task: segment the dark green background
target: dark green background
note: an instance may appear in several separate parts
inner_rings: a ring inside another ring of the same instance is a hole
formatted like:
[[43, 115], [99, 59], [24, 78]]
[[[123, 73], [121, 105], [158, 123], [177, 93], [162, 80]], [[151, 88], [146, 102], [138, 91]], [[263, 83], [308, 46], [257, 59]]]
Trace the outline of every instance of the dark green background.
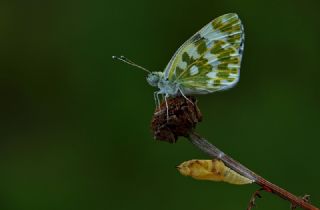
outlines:
[[[319, 77], [320, 23], [319, 1], [300, 0], [238, 1], [234, 0], [204, 1], [149, 1], [145, 0], [105, 1], [94, 0], [85, 2], [73, 1], [4, 1], [0, 2], [0, 93], [1, 97], [0, 194], [0, 210], [7, 210], [82, 210], [172, 209], [176, 210], [245, 209], [252, 192], [258, 188], [254, 185], [238, 186], [221, 183], [198, 181], [179, 175], [174, 166], [185, 160], [207, 157], [183, 139], [174, 145], [153, 140], [150, 130], [150, 120], [154, 109], [153, 88], [146, 83], [144, 72], [112, 60], [111, 55], [125, 55], [140, 64], [154, 71], [162, 71], [177, 48], [188, 38], [215, 17], [230, 12], [237, 12], [244, 23], [246, 38], [240, 83], [232, 90], [198, 97], [204, 120], [198, 128], [198, 132], [227, 153], [264, 177], [297, 195], [310, 194], [314, 204], [320, 206], [319, 179], [319, 138], [320, 98]], [[289, 203], [264, 192], [263, 199], [258, 201], [258, 209], [289, 209]]]

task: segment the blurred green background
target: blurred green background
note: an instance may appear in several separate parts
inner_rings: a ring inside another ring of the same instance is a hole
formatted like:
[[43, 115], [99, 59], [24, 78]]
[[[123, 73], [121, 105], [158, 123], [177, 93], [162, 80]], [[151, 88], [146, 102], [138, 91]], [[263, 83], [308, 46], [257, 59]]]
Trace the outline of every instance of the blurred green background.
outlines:
[[[1, 210], [58, 210], [85, 209], [100, 210], [155, 209], [195, 209], [199, 210], [220, 209], [245, 209], [252, 192], [259, 188], [255, 185], [241, 186], [195, 180], [179, 175], [174, 166], [185, 160], [207, 157], [182, 138], [174, 145], [154, 140], [150, 130], [150, 121], [154, 109], [153, 90], [146, 82], [144, 73], [129, 66], [112, 60], [111, 55], [124, 55], [149, 69], [156, 71], [162, 71], [176, 49], [189, 37], [215, 17], [230, 12], [237, 12], [244, 23], [246, 38], [240, 84], [228, 91], [197, 97], [205, 119], [196, 130], [227, 153], [267, 179], [297, 195], [312, 194], [311, 201], [320, 207], [319, 176], [319, 136], [320, 100], [319, 96], [320, 1], [299, 0], [239, 1], [234, 0], [178, 1], [163, 0], [159, 1], [138, 0], [110, 1], [94, 0], [85, 2], [75, 1], [0, 1], [0, 87], [1, 98], [0, 205]], [[263, 192], [263, 199], [258, 200], [258, 209], [289, 209], [289, 202]]]

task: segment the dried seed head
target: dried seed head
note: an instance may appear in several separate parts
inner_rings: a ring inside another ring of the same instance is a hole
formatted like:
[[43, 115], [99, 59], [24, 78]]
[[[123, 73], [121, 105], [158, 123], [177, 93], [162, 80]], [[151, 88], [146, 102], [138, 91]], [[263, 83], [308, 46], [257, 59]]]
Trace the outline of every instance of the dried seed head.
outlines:
[[161, 103], [160, 107], [155, 110], [151, 124], [152, 129], [154, 136], [156, 140], [166, 141], [170, 143], [175, 143], [179, 136], [188, 136], [191, 131], [196, 127], [196, 124], [202, 120], [202, 116], [197, 106], [197, 101], [195, 97], [188, 97], [190, 101], [181, 96], [176, 97], [167, 99], [168, 105], [168, 110], [169, 114], [167, 117], [167, 109], [166, 105], [164, 101]]

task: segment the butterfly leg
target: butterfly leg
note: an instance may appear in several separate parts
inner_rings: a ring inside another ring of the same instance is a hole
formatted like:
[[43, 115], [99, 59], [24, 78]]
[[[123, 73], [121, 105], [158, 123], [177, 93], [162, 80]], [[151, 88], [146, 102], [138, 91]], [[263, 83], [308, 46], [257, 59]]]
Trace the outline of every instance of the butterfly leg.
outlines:
[[169, 109], [167, 99], [169, 95], [167, 94], [164, 96], [166, 107], [166, 108], [167, 122], [169, 119]]
[[158, 91], [155, 91], [154, 94], [154, 99], [156, 104], [156, 108], [159, 108], [160, 106], [159, 94]]
[[185, 96], [181, 89], [180, 88], [178, 89], [183, 97], [192, 104], [194, 105], [194, 104], [189, 98]]

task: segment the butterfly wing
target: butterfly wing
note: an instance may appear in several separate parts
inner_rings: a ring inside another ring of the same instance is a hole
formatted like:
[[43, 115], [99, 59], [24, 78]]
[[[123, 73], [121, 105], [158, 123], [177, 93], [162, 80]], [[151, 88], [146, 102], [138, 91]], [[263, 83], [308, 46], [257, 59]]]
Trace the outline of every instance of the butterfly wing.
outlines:
[[229, 13], [216, 18], [204, 27], [183, 44], [176, 52], [165, 69], [164, 74], [165, 78], [179, 84], [180, 88], [184, 94], [198, 94], [209, 93], [230, 88], [234, 86], [238, 82], [240, 74], [240, 66], [244, 44], [244, 38], [243, 27], [237, 14]]

